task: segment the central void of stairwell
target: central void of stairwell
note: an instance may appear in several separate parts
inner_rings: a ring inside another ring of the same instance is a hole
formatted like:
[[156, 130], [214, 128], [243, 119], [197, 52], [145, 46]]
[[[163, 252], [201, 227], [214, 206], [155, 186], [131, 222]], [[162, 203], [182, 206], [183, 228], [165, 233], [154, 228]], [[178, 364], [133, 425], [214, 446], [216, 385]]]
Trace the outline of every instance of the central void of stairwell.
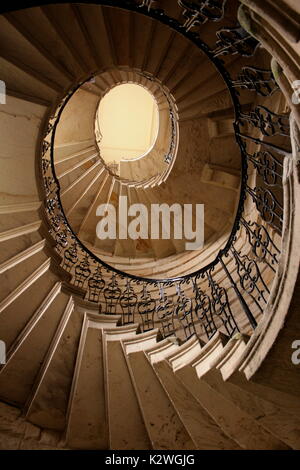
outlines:
[[[233, 122], [234, 112], [223, 78], [216, 75], [215, 86], [225, 92], [221, 104], [223, 108], [217, 114], [211, 111], [211, 97], [200, 117], [198, 105], [194, 111], [194, 86], [189, 85], [187, 90], [181, 89], [174, 95], [174, 87], [168, 87], [149, 72], [121, 67], [103, 71], [85, 81], [67, 95], [59, 111], [51, 142], [53, 143], [51, 156], [59, 186], [60, 201], [70, 228], [84, 246], [98, 258], [122, 271], [144, 276], [150, 276], [175, 277], [183, 258], [186, 271], [191, 272], [215, 258], [215, 254], [227, 241], [231, 230], [240, 193], [240, 152], [235, 140]], [[187, 256], [185, 246], [186, 239], [177, 239], [171, 235], [170, 239], [155, 238], [125, 239], [121, 238], [99, 239], [96, 233], [100, 215], [96, 208], [112, 204], [116, 210], [116, 220], [119, 220], [119, 199], [122, 195], [127, 197], [128, 205], [143, 204], [150, 215], [152, 204], [205, 204], [204, 248], [194, 256]], [[107, 157], [105, 147], [110, 150], [113, 146], [125, 150]], [[157, 269], [158, 260], [165, 258], [171, 262]], [[196, 93], [197, 99], [207, 100], [206, 87], [203, 96]], [[111, 126], [105, 127], [105, 118]], [[188, 111], [191, 102], [193, 112]], [[110, 144], [105, 143], [110, 135]], [[144, 145], [140, 144], [144, 135]], [[127, 143], [131, 136], [131, 146]], [[110, 96], [115, 98], [109, 103]], [[154, 114], [158, 114], [156, 123]], [[129, 153], [128, 148], [136, 152]]]
[[135, 160], [140, 159], [148, 154], [153, 148], [157, 139], [159, 126], [159, 112], [156, 100], [152, 94], [144, 87], [136, 84], [128, 83], [115, 86], [109, 91], [105, 95], [100, 101], [96, 116], [96, 121], [95, 125], [98, 132], [98, 143], [101, 156], [106, 164], [113, 169], [120, 161]]

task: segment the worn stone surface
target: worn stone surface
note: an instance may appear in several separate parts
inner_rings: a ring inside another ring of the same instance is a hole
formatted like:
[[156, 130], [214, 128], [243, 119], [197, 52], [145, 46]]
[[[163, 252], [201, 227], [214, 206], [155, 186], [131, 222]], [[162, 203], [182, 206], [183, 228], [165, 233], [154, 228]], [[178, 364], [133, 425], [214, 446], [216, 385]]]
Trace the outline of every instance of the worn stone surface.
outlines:
[[151, 366], [142, 351], [130, 354], [129, 361], [138, 398], [150, 438], [154, 449], [195, 449], [195, 446], [179, 418], [175, 409], [168, 398], [165, 392], [161, 387], [159, 382]]
[[27, 422], [25, 420], [21, 415], [21, 411], [0, 401], [0, 450], [56, 450], [60, 448], [58, 444], [59, 442], [59, 435], [50, 432], [42, 429]]
[[121, 345], [119, 341], [106, 342], [107, 385], [108, 403], [107, 401], [109, 425], [110, 443], [110, 449], [122, 449], [126, 450], [135, 449], [150, 449], [150, 442], [145, 427], [136, 397], [129, 372]]
[[239, 445], [228, 437], [217, 424], [201, 406], [195, 399], [192, 394], [188, 391], [176, 377], [169, 365], [164, 361], [154, 364], [154, 369], [157, 373], [170, 399], [177, 411], [184, 425], [189, 433], [195, 444], [197, 449], [215, 450], [226, 449], [236, 450], [240, 449]]
[[68, 403], [68, 399], [74, 371], [76, 357], [79, 343], [79, 339], [82, 322], [82, 314], [75, 309], [72, 313], [58, 344], [44, 374], [39, 383], [28, 412], [28, 417], [32, 422], [42, 426], [47, 424], [48, 428], [63, 430], [66, 425], [66, 415]]
[[102, 335], [101, 329], [88, 328], [85, 341], [81, 352], [82, 356], [78, 365], [77, 376], [75, 374], [74, 390], [71, 396], [70, 411], [67, 432], [67, 441], [69, 446], [73, 448], [86, 449], [108, 449], [108, 432], [103, 367], [103, 358]]

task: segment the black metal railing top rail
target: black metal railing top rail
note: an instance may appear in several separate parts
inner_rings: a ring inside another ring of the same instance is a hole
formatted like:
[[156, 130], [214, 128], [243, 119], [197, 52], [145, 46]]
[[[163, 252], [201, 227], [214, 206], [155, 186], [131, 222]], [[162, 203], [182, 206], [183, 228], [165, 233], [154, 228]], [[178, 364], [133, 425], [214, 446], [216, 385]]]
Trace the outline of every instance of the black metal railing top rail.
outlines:
[[[122, 7], [145, 14], [164, 23], [186, 37], [200, 48], [214, 64], [222, 76], [231, 95], [235, 111], [234, 131], [241, 153], [241, 192], [234, 225], [226, 246], [216, 256], [215, 260], [205, 267], [191, 274], [169, 279], [152, 279], [136, 276], [117, 270], [99, 259], [82, 244], [69, 225], [61, 204], [59, 183], [55, 174], [53, 158], [53, 148], [56, 128], [65, 105], [81, 84], [76, 85], [63, 99], [50, 119], [43, 139], [41, 151], [41, 168], [45, 193], [45, 209], [49, 225], [49, 231], [61, 260], [61, 267], [70, 274], [70, 280], [90, 302], [99, 303], [105, 313], [121, 313], [123, 323], [139, 321], [144, 332], [159, 325], [162, 336], [176, 335], [183, 341], [195, 334], [209, 339], [218, 329], [231, 336], [241, 329], [249, 332], [250, 327], [255, 328], [268, 300], [271, 283], [280, 255], [280, 237], [283, 220], [283, 187], [282, 182], [283, 160], [290, 157], [288, 117], [279, 115], [266, 107], [263, 100], [270, 100], [271, 96], [279, 91], [271, 71], [245, 65], [237, 76], [231, 77], [221, 57], [236, 54], [246, 57], [254, 56], [258, 43], [239, 26], [227, 28], [225, 24], [217, 33], [215, 47], [209, 47], [200, 40], [201, 25], [210, 21], [221, 21], [224, 17], [226, 1], [218, 0], [196, 1], [177, 1], [183, 11], [183, 22], [167, 16], [162, 9], [151, 8], [157, 1], [100, 1], [102, 5]], [[243, 112], [240, 100], [242, 92], [253, 92], [253, 101], [258, 103], [250, 113]]]

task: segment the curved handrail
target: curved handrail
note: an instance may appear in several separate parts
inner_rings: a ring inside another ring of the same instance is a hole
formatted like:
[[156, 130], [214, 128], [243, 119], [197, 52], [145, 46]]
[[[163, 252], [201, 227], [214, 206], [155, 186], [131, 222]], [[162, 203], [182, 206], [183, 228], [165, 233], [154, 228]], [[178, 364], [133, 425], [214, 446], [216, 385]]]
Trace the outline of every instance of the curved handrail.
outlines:
[[[57, 233], [61, 228], [55, 217], [59, 219], [67, 234], [60, 246], [64, 253], [64, 265], [66, 270], [73, 270], [80, 285], [91, 280], [95, 291], [96, 281], [102, 280], [101, 267], [111, 274], [111, 281], [104, 291], [107, 313], [110, 313], [122, 296], [115, 277], [126, 280], [126, 288], [123, 294], [127, 300], [127, 308], [133, 296], [131, 282], [143, 285], [142, 300], [138, 302], [137, 297], [135, 305], [149, 305], [147, 286], [159, 287], [159, 306], [155, 310], [161, 320], [168, 318], [169, 302], [164, 289], [176, 285], [178, 297], [176, 311], [179, 319], [179, 306], [184, 313], [183, 318], [187, 319], [185, 296], [180, 286], [192, 285], [195, 293], [194, 300], [199, 307], [205, 295], [196, 283], [199, 279], [207, 282], [211, 293], [209, 301], [210, 306], [206, 313], [206, 322], [215, 332], [216, 326], [212, 320], [208, 321], [208, 312], [213, 310], [222, 319], [223, 325], [229, 335], [234, 334], [238, 327], [232, 314], [227, 292], [214, 278], [217, 264], [224, 273], [252, 327], [256, 328], [257, 322], [255, 316], [249, 307], [241, 291], [245, 292], [259, 309], [261, 300], [265, 301], [266, 294], [269, 290], [263, 280], [261, 272], [256, 261], [235, 248], [235, 244], [238, 240], [238, 230], [246, 230], [246, 238], [253, 253], [260, 247], [263, 252], [261, 259], [265, 260], [271, 253], [271, 264], [275, 264], [279, 259], [273, 256], [269, 237], [264, 238], [267, 224], [257, 224], [254, 228], [251, 221], [242, 220], [245, 198], [250, 196], [258, 211], [264, 216], [269, 210], [274, 220], [275, 214], [280, 222], [283, 214], [279, 214], [275, 196], [268, 188], [250, 187], [248, 183], [248, 164], [253, 165], [255, 170], [264, 174], [274, 171], [269, 165], [275, 161], [271, 151], [287, 155], [288, 151], [282, 149], [268, 141], [243, 134], [242, 129], [245, 122], [256, 128], [264, 135], [270, 138], [279, 134], [289, 136], [285, 124], [285, 116], [279, 116], [264, 107], [258, 107], [249, 114], [242, 113], [238, 88], [255, 91], [259, 96], [269, 96], [276, 85], [274, 79], [271, 75], [265, 78], [261, 69], [255, 69], [258, 79], [256, 83], [244, 68], [236, 81], [232, 79], [223, 62], [219, 57], [223, 54], [240, 54], [248, 57], [255, 52], [258, 43], [240, 27], [234, 28], [224, 28], [218, 31], [216, 49], [210, 49], [200, 38], [199, 34], [191, 31], [190, 22], [188, 27], [173, 18], [168, 17], [162, 10], [148, 8], [143, 2], [142, 6], [130, 0], [124, 2], [116, 1], [99, 2], [104, 5], [121, 7], [145, 14], [166, 24], [193, 42], [213, 63], [225, 81], [233, 103], [235, 115], [234, 128], [236, 139], [241, 152], [241, 186], [239, 202], [231, 233], [224, 248], [220, 250], [213, 261], [204, 267], [190, 274], [173, 278], [159, 279], [147, 278], [123, 272], [111, 266], [98, 258], [84, 246], [68, 224], [60, 199], [60, 186], [55, 174], [53, 154], [55, 131], [64, 108], [69, 100], [82, 83], [70, 90], [58, 107], [54, 117], [49, 125], [44, 139], [42, 164], [47, 201], [50, 222], [56, 221], [58, 228]], [[227, 266], [227, 260], [230, 255], [236, 263], [237, 280], [234, 280]], [[251, 155], [247, 148], [247, 140], [257, 145], [260, 150]], [[92, 278], [89, 269], [89, 260], [96, 265]], [[57, 207], [59, 214], [51, 215], [51, 204]], [[78, 260], [77, 252], [78, 248], [85, 259]], [[262, 93], [263, 86], [272, 90]], [[72, 243], [67, 243], [68, 234]], [[199, 10], [200, 18], [205, 14]], [[268, 181], [264, 178], [264, 183], [268, 186]], [[99, 299], [99, 294], [92, 297]], [[48, 173], [50, 166], [52, 174]], [[120, 296], [115, 298], [118, 291]], [[274, 228], [280, 230], [280, 226]]]
[[[156, 282], [174, 282], [186, 279], [190, 277], [199, 276], [208, 269], [212, 268], [219, 262], [220, 258], [228, 252], [236, 233], [240, 225], [240, 216], [243, 211], [243, 204], [246, 197], [246, 186], [242, 184], [237, 212], [231, 233], [225, 246], [218, 254], [215, 260], [208, 265], [188, 275], [180, 277], [165, 279], [164, 280], [147, 278], [142, 277], [120, 271], [104, 262], [103, 262], [84, 246], [70, 226], [69, 227], [75, 240], [86, 250], [90, 257], [102, 263], [104, 267], [112, 271], [121, 276], [124, 275], [136, 280], [142, 281], [146, 281], [151, 283]], [[235, 112], [235, 120], [234, 127], [237, 141], [241, 150], [242, 167], [241, 168], [241, 178], [244, 182], [247, 177], [247, 160], [244, 155], [243, 145], [242, 145], [237, 124], [237, 117], [240, 113], [240, 105], [236, 89], [232, 84], [227, 71], [218, 57], [214, 57], [206, 44], [204, 43], [193, 33], [186, 31], [185, 36], [197, 45], [213, 62], [225, 81], [232, 98]], [[65, 216], [59, 195], [60, 185], [55, 173], [53, 152], [54, 146], [55, 132], [63, 111], [68, 102], [76, 91], [85, 83], [91, 80], [92, 75], [85, 80], [78, 84], [71, 90], [67, 93], [65, 97], [58, 106], [59, 111], [52, 129], [51, 144], [51, 164], [54, 179], [58, 189], [58, 196], [64, 218]], [[176, 21], [160, 13], [158, 20], [164, 23], [171, 20], [172, 27], [177, 30], [180, 23], [176, 23]], [[132, 3], [127, 0], [125, 3], [120, 1], [114, 2], [106, 1], [100, 2], [104, 5], [122, 6], [123, 8]], [[141, 12], [148, 14], [142, 7]], [[183, 34], [181, 26], [179, 31]]]

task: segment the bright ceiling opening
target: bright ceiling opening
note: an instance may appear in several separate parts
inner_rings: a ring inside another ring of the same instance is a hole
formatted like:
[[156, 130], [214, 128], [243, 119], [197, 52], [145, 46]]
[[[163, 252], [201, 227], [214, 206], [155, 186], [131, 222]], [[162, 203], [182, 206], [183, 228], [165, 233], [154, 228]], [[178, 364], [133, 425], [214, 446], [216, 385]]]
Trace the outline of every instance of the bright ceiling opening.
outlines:
[[108, 164], [117, 164], [122, 160], [128, 160], [140, 158], [144, 156], [150, 152], [154, 145], [158, 134], [159, 116], [157, 104], [153, 96], [144, 87], [134, 84], [123, 84], [115, 87], [104, 96], [99, 105], [96, 121], [96, 132], [98, 127], [101, 134], [101, 140], [99, 144], [101, 156]]

